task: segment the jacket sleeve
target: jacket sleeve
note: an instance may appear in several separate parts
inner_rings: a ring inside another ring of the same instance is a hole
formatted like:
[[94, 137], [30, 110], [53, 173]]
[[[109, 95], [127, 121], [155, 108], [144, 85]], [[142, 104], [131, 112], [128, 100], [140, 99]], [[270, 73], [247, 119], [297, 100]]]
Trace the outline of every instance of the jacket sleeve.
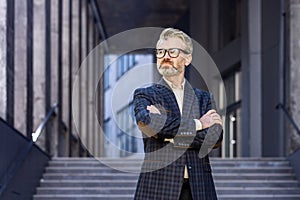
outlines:
[[[174, 138], [176, 135], [180, 127], [186, 127], [187, 130], [191, 129], [195, 129], [195, 123], [193, 119], [183, 119], [177, 116], [168, 113], [161, 105], [157, 104], [153, 97], [155, 95], [150, 93], [149, 89], [141, 88], [142, 89], [137, 89], [134, 93], [133, 103], [135, 116], [137, 124], [139, 128], [143, 133], [149, 137], [154, 137], [162, 140], [166, 138]], [[160, 114], [154, 114], [149, 112], [146, 108], [152, 104], [160, 110]], [[195, 130], [194, 133], [195, 135]]]
[[[191, 143], [191, 147], [195, 148], [199, 148], [204, 145], [205, 146], [208, 148], [217, 148], [221, 145], [223, 138], [223, 128], [222, 126], [218, 124], [215, 124], [209, 128], [201, 130], [196, 132], [196, 135], [192, 144]], [[215, 102], [212, 94], [210, 94], [209, 100], [208, 100], [205, 112], [204, 113], [208, 112], [209, 110], [213, 109], [217, 110]]]

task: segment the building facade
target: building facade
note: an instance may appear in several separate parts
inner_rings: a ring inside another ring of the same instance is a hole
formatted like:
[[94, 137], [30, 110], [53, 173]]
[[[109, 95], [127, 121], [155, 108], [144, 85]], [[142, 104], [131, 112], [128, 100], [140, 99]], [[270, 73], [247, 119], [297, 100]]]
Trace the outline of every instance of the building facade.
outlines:
[[[137, 54], [135, 59], [124, 57], [105, 69], [105, 51], [93, 52], [98, 54], [93, 61], [85, 59], [101, 42], [108, 38], [104, 28], [117, 25], [106, 22], [105, 27], [101, 19], [101, 1], [93, 0], [27, 0], [0, 0], [0, 117], [30, 139], [32, 134], [42, 122], [53, 104], [58, 103], [57, 115], [49, 123], [37, 143], [43, 150], [54, 156], [85, 156], [89, 155], [102, 156], [127, 156], [126, 152], [110, 151], [106, 139], [112, 140], [117, 149], [139, 151], [139, 146], [123, 133], [130, 132], [136, 134], [137, 130], [133, 123], [125, 123], [131, 111], [127, 106], [131, 104], [127, 94], [132, 95], [133, 89], [143, 84], [124, 80], [133, 80], [140, 68], [137, 57], [144, 54]], [[222, 98], [216, 99], [220, 110], [227, 110], [224, 120], [225, 124], [225, 139], [220, 154], [224, 157], [245, 157], [286, 156], [300, 147], [299, 135], [289, 119], [293, 119], [295, 125], [300, 126], [300, 102], [298, 101], [300, 92], [300, 53], [300, 13], [300, 0], [186, 0], [183, 8], [187, 8], [186, 12], [175, 24], [151, 18], [151, 12], [143, 23], [135, 24], [134, 27], [151, 26], [165, 26], [179, 28], [190, 34], [193, 39], [203, 46], [213, 59], [221, 73], [226, 90], [226, 105]], [[205, 88], [201, 75], [192, 68], [187, 71], [187, 79], [196, 87]], [[148, 77], [142, 77], [145, 82], [156, 82], [158, 77], [154, 67], [146, 67]], [[111, 102], [116, 110], [110, 111]], [[167, 12], [160, 10], [162, 18]], [[125, 97], [126, 106], [123, 102], [121, 97]], [[97, 115], [97, 123], [92, 119]], [[103, 77], [99, 79], [98, 75], [103, 73]], [[225, 97], [225, 93], [217, 96]], [[134, 23], [128, 23], [128, 28]], [[146, 16], [147, 10], [143, 10]]]

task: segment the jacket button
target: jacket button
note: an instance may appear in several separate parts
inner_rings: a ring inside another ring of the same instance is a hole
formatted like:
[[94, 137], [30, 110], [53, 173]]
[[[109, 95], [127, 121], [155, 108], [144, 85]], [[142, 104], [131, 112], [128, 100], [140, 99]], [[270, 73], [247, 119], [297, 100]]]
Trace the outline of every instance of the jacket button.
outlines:
[[192, 167], [190, 166], [188, 166], [188, 169], [192, 169]]

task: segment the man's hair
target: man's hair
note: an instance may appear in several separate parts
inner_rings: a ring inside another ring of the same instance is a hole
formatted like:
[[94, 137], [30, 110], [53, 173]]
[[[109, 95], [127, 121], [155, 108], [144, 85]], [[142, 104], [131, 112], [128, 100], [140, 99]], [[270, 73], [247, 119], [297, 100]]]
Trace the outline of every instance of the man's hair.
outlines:
[[170, 28], [165, 28], [161, 33], [158, 41], [156, 46], [158, 46], [159, 42], [162, 40], [167, 40], [169, 38], [178, 38], [182, 40], [186, 46], [186, 49], [183, 50], [185, 50], [189, 53], [192, 53], [193, 51], [193, 47], [192, 40], [187, 34], [182, 31], [178, 29]]

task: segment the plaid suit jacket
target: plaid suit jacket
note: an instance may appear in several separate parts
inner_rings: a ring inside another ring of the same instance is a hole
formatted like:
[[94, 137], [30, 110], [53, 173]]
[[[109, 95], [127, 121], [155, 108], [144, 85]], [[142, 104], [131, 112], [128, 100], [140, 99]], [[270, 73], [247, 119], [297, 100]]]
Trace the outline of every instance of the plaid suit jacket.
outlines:
[[[214, 125], [208, 129], [196, 131], [194, 119], [198, 119], [208, 111], [214, 107], [212, 96], [207, 92], [198, 89], [194, 89], [186, 82], [184, 90], [183, 110], [181, 115], [175, 96], [173, 92], [166, 82], [162, 79], [159, 83], [146, 88], [137, 89], [134, 94], [134, 110], [137, 123], [144, 136], [143, 140], [144, 144], [145, 158], [139, 178], [135, 194], [135, 200], [175, 200], [179, 199], [180, 194], [184, 178], [184, 167], [187, 165], [192, 195], [194, 200], [212, 200], [217, 199], [213, 179], [211, 173], [211, 168], [207, 152], [214, 147], [215, 143], [219, 144], [222, 140], [222, 127], [219, 125]], [[161, 114], [154, 114], [149, 112], [146, 107], [151, 105], [155, 105], [159, 109]], [[164, 138], [173, 138], [175, 141], [175, 145], [165, 141]]]

